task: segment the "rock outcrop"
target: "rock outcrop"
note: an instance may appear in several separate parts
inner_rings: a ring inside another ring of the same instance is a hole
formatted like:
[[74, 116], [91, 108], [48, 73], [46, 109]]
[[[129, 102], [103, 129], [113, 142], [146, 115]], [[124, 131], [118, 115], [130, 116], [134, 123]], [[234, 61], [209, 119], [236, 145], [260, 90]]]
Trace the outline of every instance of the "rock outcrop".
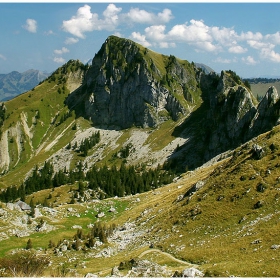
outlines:
[[110, 36], [102, 46], [100, 50], [93, 59], [92, 65], [88, 71], [83, 84], [79, 89], [70, 95], [67, 101], [68, 106], [78, 108], [82, 106], [86, 117], [90, 118], [95, 126], [123, 128], [128, 128], [133, 126], [142, 127], [154, 127], [166, 120], [170, 118], [176, 120], [181, 116], [191, 111], [195, 101], [194, 92], [199, 91], [196, 75], [197, 69], [194, 64], [191, 64], [186, 61], [181, 62], [173, 56], [168, 57], [153, 52], [129, 40]]
[[259, 104], [256, 110], [254, 117], [251, 122], [249, 132], [250, 132], [249, 136], [251, 137], [257, 135], [259, 131], [267, 131], [273, 127], [274, 125], [279, 124], [280, 108], [279, 96], [277, 90], [274, 86], [271, 86], [268, 90], [263, 98]]
[[223, 71], [219, 77], [216, 73], [211, 73], [207, 75], [202, 73], [200, 78], [203, 103], [197, 110], [193, 112], [179, 128], [174, 130], [174, 136], [179, 136], [176, 131], [178, 131], [188, 139], [184, 145], [180, 147], [180, 153], [175, 153], [169, 160], [175, 164], [183, 167], [196, 168], [212, 158], [228, 150], [235, 148], [256, 136], [269, 130], [279, 122], [280, 103], [278, 94], [275, 87], [270, 87], [262, 100], [259, 104], [251, 92], [240, 80], [238, 81], [235, 75], [230, 71]]
[[[119, 267], [115, 266], [112, 270], [111, 275], [111, 277], [125, 277], [129, 278], [138, 277], [171, 277], [172, 275], [172, 271], [168, 270], [165, 266], [158, 265], [158, 264], [147, 260], [143, 260], [133, 259], [126, 263], [122, 262]], [[123, 273], [124, 266], [129, 269], [127, 273]]]

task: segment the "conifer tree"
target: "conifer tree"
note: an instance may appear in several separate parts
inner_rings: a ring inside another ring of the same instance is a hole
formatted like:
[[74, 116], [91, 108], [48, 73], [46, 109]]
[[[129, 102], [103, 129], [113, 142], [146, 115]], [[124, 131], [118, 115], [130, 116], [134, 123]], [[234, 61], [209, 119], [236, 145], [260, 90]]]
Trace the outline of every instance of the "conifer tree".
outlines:
[[93, 237], [89, 237], [87, 244], [88, 247], [90, 248], [94, 247], [95, 243], [95, 239]]
[[29, 207], [30, 206], [31, 207], [30, 214], [33, 218], [35, 214], [35, 207], [34, 203], [33, 198], [31, 198], [30, 203]]
[[31, 239], [28, 239], [26, 247], [27, 251], [28, 250], [33, 248], [33, 245]]
[[54, 248], [55, 247], [55, 243], [51, 240], [49, 240], [48, 248]]

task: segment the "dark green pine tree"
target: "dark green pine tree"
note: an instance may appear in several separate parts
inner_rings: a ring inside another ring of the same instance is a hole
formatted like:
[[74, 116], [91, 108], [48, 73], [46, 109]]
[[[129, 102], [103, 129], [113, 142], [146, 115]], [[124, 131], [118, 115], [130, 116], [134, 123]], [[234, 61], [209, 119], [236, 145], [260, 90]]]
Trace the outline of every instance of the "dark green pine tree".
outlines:
[[12, 194], [11, 189], [12, 188], [8, 187], [5, 192], [4, 196], [5, 198], [5, 202], [8, 202], [12, 200]]
[[95, 239], [91, 236], [92, 237], [89, 237], [87, 244], [88, 247], [90, 248], [94, 247], [95, 243]]
[[84, 183], [81, 181], [79, 181], [78, 187], [78, 191], [80, 194], [80, 196], [84, 196], [84, 189], [85, 191]]
[[30, 212], [30, 216], [33, 217], [34, 217], [35, 213], [35, 205], [33, 199], [34, 198], [31, 198], [30, 203], [29, 205], [31, 209]]
[[28, 250], [33, 248], [33, 245], [31, 239], [28, 239], [26, 247], [27, 251]]
[[20, 200], [24, 202], [25, 202], [26, 196], [25, 190], [25, 186], [22, 184], [21, 185], [18, 189], [18, 195], [16, 196], [20, 197]]

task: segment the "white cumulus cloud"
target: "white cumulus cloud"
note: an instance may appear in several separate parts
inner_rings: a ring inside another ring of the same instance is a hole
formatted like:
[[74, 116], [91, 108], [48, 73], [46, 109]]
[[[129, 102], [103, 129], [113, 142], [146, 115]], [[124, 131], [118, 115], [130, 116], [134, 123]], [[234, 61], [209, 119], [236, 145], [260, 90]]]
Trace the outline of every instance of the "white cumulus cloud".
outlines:
[[273, 34], [267, 34], [265, 37], [266, 40], [269, 41], [274, 44], [279, 45], [280, 45], [280, 33], [279, 31]]
[[158, 14], [158, 18], [160, 22], [167, 23], [173, 18], [172, 11], [168, 9], [164, 9], [163, 12], [159, 13]]
[[51, 30], [44, 32], [44, 34], [48, 36], [50, 35], [53, 35], [55, 33]]
[[36, 33], [37, 31], [37, 21], [33, 19], [28, 19], [27, 18], [26, 23], [23, 27], [24, 28], [28, 31], [32, 33]]
[[272, 49], [276, 46], [275, 45], [268, 42], [264, 42], [256, 40], [248, 40], [247, 43], [250, 47], [258, 50], [261, 50], [265, 48], [266, 49]]
[[138, 32], [134, 32], [131, 34], [131, 38], [137, 42], [145, 47], [148, 47], [152, 45], [146, 40], [146, 36], [144, 35], [142, 35]]
[[218, 42], [220, 45], [230, 47], [228, 46], [232, 46], [232, 44], [236, 44], [236, 39], [239, 37], [233, 28], [228, 28], [224, 27], [220, 28], [220, 27], [215, 26], [210, 28], [209, 29], [209, 33], [214, 41]]
[[[260, 60], [269, 60], [280, 63], [280, 52], [278, 52], [276, 47], [280, 45], [280, 31], [273, 34], [262, 34], [261, 32], [243, 31], [239, 33], [233, 27], [211, 26], [205, 23], [203, 19], [192, 19], [187, 22], [174, 24], [173, 26], [167, 25], [174, 17], [170, 9], [164, 9], [156, 13], [145, 9], [141, 9], [137, 7], [132, 7], [126, 12], [122, 12], [122, 8], [115, 4], [108, 4], [104, 11], [100, 13], [93, 12], [91, 6], [86, 4], [79, 8], [71, 18], [63, 21], [62, 29], [73, 36], [66, 39], [64, 43], [67, 45], [73, 44], [78, 42], [80, 38], [84, 39], [87, 32], [106, 30], [116, 34], [124, 34], [119, 37], [125, 37], [125, 28], [130, 29], [130, 38], [146, 47], [151, 47], [168, 48], [175, 47], [179, 42], [189, 46], [197, 52], [209, 52], [215, 55], [222, 53], [227, 54], [229, 57], [217, 58], [216, 62], [224, 63], [237, 62], [233, 55], [240, 55], [247, 53], [247, 57], [239, 58], [239, 61], [253, 65], [258, 63], [250, 52], [254, 51], [254, 55], [258, 53]], [[141, 25], [145, 25], [142, 30], [131, 29], [137, 25], [138, 29]], [[61, 55], [64, 50], [56, 50], [55, 53]], [[31, 31], [32, 22], [28, 22]]]
[[255, 59], [251, 56], [247, 56], [245, 59], [243, 56], [242, 60], [243, 62], [249, 65], [255, 65], [259, 62], [255, 61]]
[[121, 24], [130, 26], [133, 24], [161, 24], [169, 22], [173, 17], [171, 10], [167, 9], [164, 9], [160, 12], [156, 14], [142, 9], [136, 8], [131, 8], [128, 13], [121, 13], [122, 9], [121, 7], [118, 7], [114, 4], [109, 4], [103, 12], [102, 15], [96, 13], [92, 13], [90, 5], [85, 5], [81, 7], [77, 10], [76, 15], [72, 16], [69, 20], [64, 20], [62, 24], [62, 29], [67, 32], [77, 37], [81, 38], [85, 38], [85, 32], [91, 32], [96, 30], [103, 31], [101, 30], [114, 31]]
[[157, 25], [155, 26], [151, 26], [146, 28], [145, 31], [147, 38], [148, 38], [152, 39], [156, 41], [160, 41], [165, 40], [166, 36], [164, 33], [165, 29], [165, 26], [163, 25]]
[[247, 32], [242, 32], [240, 36], [239, 37], [240, 40], [255, 40], [257, 41], [262, 40], [263, 36], [260, 32], [252, 33], [254, 32], [249, 31]]
[[280, 63], [280, 54], [275, 52], [275, 51], [269, 48], [263, 48], [261, 51], [261, 58], [270, 60], [272, 62]]
[[0, 59], [5, 60], [6, 60], [6, 57], [4, 55], [0, 54]]
[[212, 52], [217, 51], [221, 48], [219, 46], [214, 44], [214, 41], [211, 35], [211, 30], [203, 21], [191, 20], [189, 24], [188, 23], [182, 24], [178, 24], [172, 27], [170, 31], [167, 32], [165, 31], [166, 27], [165, 25], [155, 25], [145, 28], [145, 39], [149, 40], [150, 44], [163, 48], [176, 46], [176, 42], [184, 42], [190, 45], [194, 46], [197, 51], [207, 51]]
[[142, 10], [138, 8], [131, 8], [129, 12], [128, 13], [123, 15], [123, 19], [124, 18], [129, 21], [134, 23], [147, 24], [153, 24], [166, 23], [170, 21], [173, 17], [171, 10], [167, 9], [165, 9], [157, 14], [152, 13], [145, 10]]
[[175, 48], [176, 46], [176, 44], [175, 43], [165, 42], [160, 42], [159, 45], [160, 48]]
[[90, 32], [96, 30], [104, 30], [113, 31], [118, 24], [119, 20], [118, 13], [121, 13], [122, 8], [118, 8], [113, 4], [109, 4], [106, 9], [103, 13], [103, 19], [99, 19], [99, 14], [91, 12], [91, 8], [89, 5], [85, 5], [79, 8], [75, 16], [68, 20], [63, 21], [62, 28], [65, 31], [71, 34], [80, 38], [85, 38], [84, 32]]
[[[241, 54], [252, 51], [252, 49], [257, 50], [261, 59], [268, 59], [276, 62], [280, 62], [280, 55], [275, 50], [276, 46], [280, 44], [280, 32], [264, 35], [259, 32], [253, 32], [249, 31], [238, 34], [233, 27], [208, 26], [203, 20], [197, 20], [193, 19], [183, 24], [177, 24], [171, 27], [170, 30], [166, 30], [166, 25], [152, 25], [144, 29], [144, 33], [138, 32], [131, 37], [136, 39], [139, 43], [143, 42], [146, 46], [148, 45], [163, 48], [174, 47], [179, 42], [184, 43], [192, 47], [196, 51], [210, 52], [216, 54], [223, 52], [228, 52], [228, 54]], [[250, 55], [241, 60], [251, 65], [257, 63]], [[219, 62], [226, 63], [236, 61], [235, 58], [231, 58], [219, 61]], [[142, 15], [148, 22], [149, 14], [144, 13]]]
[[80, 40], [77, 38], [70, 37], [66, 38], [66, 39], [64, 43], [68, 45], [74, 44], [78, 42]]
[[212, 52], [219, 51], [219, 47], [215, 45], [210, 42], [204, 41], [206, 42], [199, 42], [191, 43], [195, 48], [197, 52], [203, 51]]
[[239, 54], [247, 52], [247, 48], [241, 47], [243, 46], [235, 45], [237, 46], [232, 46], [227, 50], [231, 53], [234, 53]]
[[115, 28], [118, 24], [119, 18], [118, 14], [121, 12], [122, 8], [118, 8], [113, 4], [109, 4], [106, 9], [103, 13], [104, 18], [103, 23], [103, 28], [109, 28], [106, 30], [110, 30]]
[[60, 64], [65, 62], [65, 59], [61, 57], [56, 57], [52, 60], [55, 62]]
[[70, 51], [66, 48], [64, 47], [63, 46], [61, 50], [54, 50], [54, 53], [57, 54], [61, 55], [62, 54], [67, 53]]
[[168, 32], [168, 35], [171, 39], [188, 42], [201, 42], [212, 41], [212, 37], [209, 33], [209, 26], [205, 25], [203, 21], [191, 20], [189, 26], [188, 24], [176, 25]]
[[71, 34], [81, 38], [84, 38], [84, 32], [92, 31], [93, 29], [93, 20], [98, 18], [98, 14], [92, 14], [90, 10], [91, 10], [91, 7], [87, 5], [83, 5], [85, 6], [79, 8], [75, 16], [73, 16], [70, 20], [64, 21], [62, 27], [64, 31], [71, 33]]

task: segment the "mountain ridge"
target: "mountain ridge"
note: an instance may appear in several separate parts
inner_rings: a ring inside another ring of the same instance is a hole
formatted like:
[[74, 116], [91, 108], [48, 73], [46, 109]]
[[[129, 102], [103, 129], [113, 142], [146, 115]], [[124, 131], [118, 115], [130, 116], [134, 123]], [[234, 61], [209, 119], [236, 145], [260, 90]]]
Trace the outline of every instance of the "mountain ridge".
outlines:
[[[259, 105], [250, 91], [233, 71], [222, 71], [220, 76], [214, 72], [206, 73], [192, 63], [181, 60], [171, 55], [167, 56], [156, 53], [129, 40], [111, 36], [104, 43], [92, 61], [92, 65], [84, 65], [79, 61], [71, 60], [55, 71], [47, 80], [32, 91], [6, 103], [8, 120], [3, 123], [0, 153], [2, 173], [22, 162], [30, 161], [33, 156], [42, 156], [45, 160], [53, 158], [51, 153], [64, 155], [68, 154], [72, 160], [67, 166], [74, 166], [77, 158], [73, 152], [65, 151], [60, 140], [62, 135], [69, 134], [64, 140], [65, 146], [76, 142], [78, 131], [72, 130], [70, 126], [77, 126], [80, 122], [87, 129], [92, 126], [96, 129], [111, 131], [113, 136], [116, 130], [122, 142], [118, 145], [132, 145], [131, 154], [128, 158], [131, 165], [135, 159], [138, 165], [142, 160], [147, 163], [153, 162], [153, 166], [166, 162], [167, 166], [178, 166], [180, 170], [193, 169], [221, 153], [234, 148], [260, 133], [267, 131], [275, 125], [279, 116], [279, 98], [276, 88], [271, 88], [270, 92]], [[17, 150], [13, 165], [10, 159], [13, 148]], [[10, 113], [18, 111], [20, 120]], [[58, 161], [57, 166], [66, 166], [62, 156], [62, 165]], [[164, 142], [160, 138], [167, 132]], [[102, 161], [106, 159], [104, 147]], [[134, 132], [126, 133], [126, 130], [134, 129]], [[135, 136], [142, 135], [144, 141]], [[97, 163], [91, 156], [92, 164]], [[83, 142], [80, 138], [78, 146]], [[55, 137], [52, 133], [57, 133]]]
[[[168, 118], [169, 114], [173, 120], [178, 119], [179, 114], [184, 114], [191, 109], [190, 102], [182, 96], [187, 93], [191, 102], [193, 99], [192, 94], [196, 88], [196, 84], [194, 71], [198, 71], [186, 61], [187, 66], [182, 68], [181, 63], [174, 56], [167, 57], [147, 49], [129, 40], [119, 38], [111, 35], [105, 42], [94, 58], [87, 74], [83, 88], [71, 94], [67, 100], [68, 105], [71, 107], [73, 102], [77, 102], [78, 98], [89, 100], [82, 105], [87, 116], [92, 120], [94, 125], [108, 125], [123, 128], [127, 128], [133, 125], [143, 127], [151, 127], [156, 126]], [[171, 85], [177, 89], [171, 91], [171, 86], [166, 83], [169, 75], [173, 75], [173, 81], [177, 84]], [[175, 75], [180, 81], [180, 83], [176, 83]], [[193, 90], [187, 88], [190, 82]], [[189, 76], [186, 71], [193, 71]], [[189, 81], [187, 77], [191, 77]], [[176, 94], [173, 92], [177, 90]]]

